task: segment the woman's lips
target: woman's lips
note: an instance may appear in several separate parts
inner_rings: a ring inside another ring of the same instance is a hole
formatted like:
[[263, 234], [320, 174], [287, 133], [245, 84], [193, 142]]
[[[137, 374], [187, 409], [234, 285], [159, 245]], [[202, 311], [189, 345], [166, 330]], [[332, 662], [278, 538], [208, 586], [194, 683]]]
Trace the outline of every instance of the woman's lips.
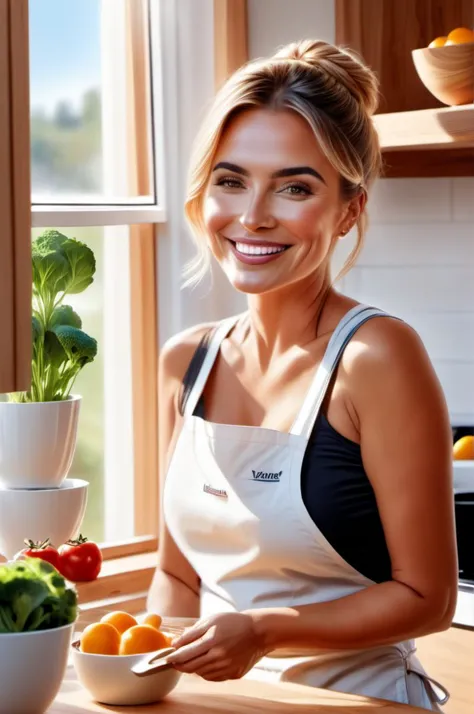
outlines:
[[[289, 246], [273, 243], [242, 241], [235, 242], [229, 239], [228, 239], [233, 253], [237, 259], [246, 264], [251, 265], [259, 265], [267, 263], [277, 259], [284, 253]], [[273, 252], [261, 254], [255, 253], [250, 254], [239, 250], [237, 246], [239, 243], [246, 246], [263, 249], [270, 249], [281, 248], [277, 252]]]

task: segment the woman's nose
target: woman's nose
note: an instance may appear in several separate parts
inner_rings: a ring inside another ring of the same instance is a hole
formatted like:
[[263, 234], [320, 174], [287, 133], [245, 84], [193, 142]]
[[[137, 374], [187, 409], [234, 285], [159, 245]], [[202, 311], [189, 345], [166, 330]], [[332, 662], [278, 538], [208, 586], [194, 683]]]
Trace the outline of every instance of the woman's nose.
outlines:
[[268, 202], [263, 198], [254, 198], [247, 206], [245, 211], [242, 214], [239, 220], [242, 227], [251, 232], [255, 232], [262, 229], [274, 228], [277, 221], [269, 209]]

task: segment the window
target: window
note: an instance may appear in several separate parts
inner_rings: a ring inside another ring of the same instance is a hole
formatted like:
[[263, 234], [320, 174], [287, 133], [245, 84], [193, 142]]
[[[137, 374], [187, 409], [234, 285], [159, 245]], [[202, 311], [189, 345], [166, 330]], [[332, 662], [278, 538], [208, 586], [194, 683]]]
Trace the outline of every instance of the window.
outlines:
[[156, 374], [157, 350], [155, 226], [164, 220], [161, 159], [161, 111], [158, 0], [29, 0], [31, 157], [33, 239], [46, 228], [54, 228], [91, 246], [98, 262], [94, 283], [83, 294], [67, 298], [83, 319], [84, 329], [98, 340], [99, 352], [95, 361], [84, 368], [74, 386], [74, 393], [83, 395], [76, 453], [70, 476], [90, 481], [88, 505], [82, 529], [89, 537], [109, 544], [138, 540], [136, 550], [111, 548], [113, 555], [150, 549], [158, 530], [158, 503]]
[[141, 185], [132, 180], [136, 158], [133, 150], [137, 142], [135, 117], [136, 101], [141, 102], [140, 131], [144, 133], [140, 140], [152, 146], [152, 133], [150, 50], [147, 38], [149, 29], [149, 8], [146, 0], [136, 0], [134, 6], [126, 0], [30, 0], [30, 76], [32, 187], [34, 203], [123, 203], [132, 198], [149, 205], [155, 202], [154, 166], [151, 151], [142, 157], [144, 177]]

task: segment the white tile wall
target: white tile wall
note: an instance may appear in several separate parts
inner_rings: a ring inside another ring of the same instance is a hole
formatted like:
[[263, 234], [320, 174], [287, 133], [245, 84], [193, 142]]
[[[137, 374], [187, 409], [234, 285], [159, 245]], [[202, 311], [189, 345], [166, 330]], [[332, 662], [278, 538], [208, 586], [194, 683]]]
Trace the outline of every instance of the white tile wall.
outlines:
[[452, 180], [453, 188], [453, 217], [454, 221], [464, 221], [474, 223], [474, 178], [457, 178]]
[[[377, 305], [409, 322], [420, 334], [434, 365], [446, 395], [453, 425], [474, 424], [474, 178], [450, 179], [383, 179], [376, 187], [369, 201], [370, 224], [364, 248], [354, 268], [340, 283], [340, 290], [362, 301]], [[338, 248], [335, 263], [337, 270], [352, 247], [354, 236], [349, 236]]]

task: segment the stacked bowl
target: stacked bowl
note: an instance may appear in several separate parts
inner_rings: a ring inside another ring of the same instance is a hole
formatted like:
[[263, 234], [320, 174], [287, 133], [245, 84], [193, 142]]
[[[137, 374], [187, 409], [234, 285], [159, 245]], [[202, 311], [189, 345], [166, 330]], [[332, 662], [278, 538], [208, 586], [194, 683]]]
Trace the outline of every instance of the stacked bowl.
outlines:
[[9, 561], [23, 547], [25, 539], [44, 542], [48, 537], [51, 543], [57, 547], [76, 535], [80, 528], [86, 508], [88, 481], [67, 478], [75, 452], [79, 411], [81, 397], [72, 396], [63, 401], [22, 403], [0, 402], [0, 553]]

